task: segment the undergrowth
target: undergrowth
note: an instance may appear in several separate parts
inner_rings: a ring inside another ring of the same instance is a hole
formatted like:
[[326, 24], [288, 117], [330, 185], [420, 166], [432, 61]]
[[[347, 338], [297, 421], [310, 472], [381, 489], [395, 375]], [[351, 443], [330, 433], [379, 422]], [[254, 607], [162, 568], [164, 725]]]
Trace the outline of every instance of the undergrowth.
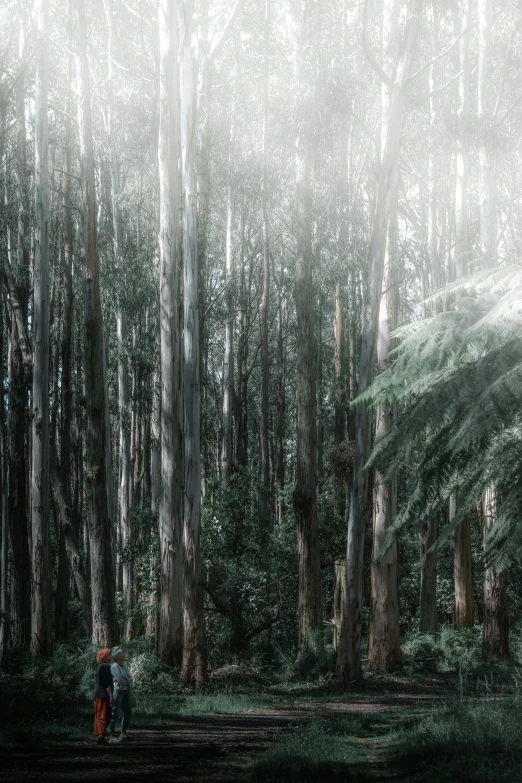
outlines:
[[400, 729], [387, 738], [388, 753], [392, 761], [411, 782], [430, 780], [430, 783], [439, 783], [452, 780], [461, 783], [518, 783], [522, 778], [522, 740], [520, 732], [520, 699], [472, 700], [453, 704], [431, 710], [406, 728]]
[[[93, 721], [93, 694], [96, 666], [96, 646], [63, 644], [56, 646], [50, 661], [36, 661], [24, 652], [13, 650], [4, 662], [4, 669], [0, 671], [0, 748], [21, 746], [34, 747], [87, 739], [91, 736]], [[201, 715], [232, 714], [279, 704], [280, 698], [257, 692], [243, 693], [226, 685], [208, 685], [200, 693], [179, 683], [179, 669], [165, 666], [155, 655], [149, 642], [137, 640], [125, 645], [127, 665], [133, 675], [138, 704], [132, 720], [134, 726], [168, 723], [179, 718]]]
[[347, 783], [352, 780], [361, 783], [370, 779], [364, 769], [367, 755], [359, 737], [367, 733], [373, 722], [367, 718], [358, 716], [348, 716], [341, 718], [333, 718], [326, 720], [315, 720], [307, 725], [287, 730], [283, 735], [254, 765], [250, 783], [317, 783], [317, 781], [332, 783]]

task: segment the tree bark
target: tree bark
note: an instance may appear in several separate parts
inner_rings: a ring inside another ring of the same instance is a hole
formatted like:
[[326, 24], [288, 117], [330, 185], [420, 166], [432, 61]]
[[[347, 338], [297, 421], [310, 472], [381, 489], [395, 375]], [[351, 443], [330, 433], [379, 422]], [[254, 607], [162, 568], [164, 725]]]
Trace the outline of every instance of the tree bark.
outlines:
[[470, 23], [471, 17], [470, 0], [459, 0], [459, 16], [461, 22], [463, 34], [460, 40], [460, 55], [459, 100], [457, 110], [458, 131], [457, 138], [456, 170], [455, 213], [456, 240], [455, 247], [456, 278], [459, 279], [467, 274], [470, 259], [468, 201], [469, 179], [469, 145], [468, 141], [469, 133], [467, 126], [470, 121], [469, 113], [470, 109], [470, 58], [469, 54], [470, 36]]
[[[118, 355], [118, 388], [120, 467], [119, 508], [119, 522], [124, 553], [122, 562], [123, 602], [123, 636], [128, 641], [133, 638], [135, 630], [133, 611], [133, 576], [134, 566], [130, 551], [132, 542], [132, 519], [130, 429], [129, 415], [130, 407], [128, 358], [127, 353], [127, 318], [122, 305], [120, 295], [117, 301], [116, 324]], [[107, 89], [108, 101], [106, 119], [106, 128], [108, 137], [112, 211], [114, 263], [118, 280], [122, 286], [123, 262], [123, 224], [121, 206], [120, 171], [112, 120], [112, 107], [114, 99], [112, 46], [113, 24], [113, 10], [111, 0], [106, 0], [105, 8], [108, 30], [107, 61]]]
[[[379, 560], [385, 535], [396, 513], [397, 495], [396, 479], [386, 483], [383, 470], [377, 468], [374, 473], [373, 512], [373, 547], [371, 573], [371, 605], [368, 658], [373, 670], [389, 674], [401, 665], [397, 559], [397, 545], [395, 540]], [[391, 176], [390, 212], [388, 222], [376, 350], [378, 371], [383, 371], [388, 368], [391, 343], [390, 335], [396, 324], [397, 291], [396, 278], [398, 247], [397, 212], [398, 182], [397, 160]], [[398, 0], [388, 0], [384, 5], [384, 15], [382, 41], [385, 71], [392, 72], [398, 25]], [[376, 410], [375, 443], [385, 436], [393, 421], [393, 409], [387, 405], [379, 405]], [[381, 97], [381, 123], [382, 145], [385, 150], [390, 115], [390, 93], [383, 83]]]
[[[241, 467], [246, 467], [248, 463], [248, 382], [249, 378], [248, 359], [250, 320], [249, 304], [250, 294], [250, 284], [247, 289], [245, 263], [245, 249], [246, 241], [245, 234], [246, 210], [242, 208], [240, 218], [239, 288], [239, 328], [237, 362], [237, 391], [236, 414], [236, 466]], [[249, 283], [251, 283], [251, 267], [249, 273]]]
[[261, 476], [260, 499], [260, 521], [262, 528], [261, 535], [264, 546], [267, 542], [267, 537], [270, 526], [270, 468], [269, 445], [269, 311], [270, 289], [270, 261], [269, 230], [267, 196], [267, 171], [268, 163], [267, 154], [268, 102], [269, 53], [270, 32], [269, 0], [265, 0], [264, 27], [264, 65], [263, 88], [262, 162], [262, 190], [261, 197], [262, 201], [263, 241], [263, 283], [261, 305], [261, 383], [260, 406], [260, 470]]
[[179, 115], [179, 88], [178, 43], [176, 25], [177, 3], [166, 0], [159, 0], [160, 109], [158, 154], [160, 201], [159, 241], [160, 263], [160, 343], [161, 365], [161, 493], [159, 512], [159, 530], [161, 563], [159, 653], [162, 660], [170, 665], [181, 662], [183, 646], [182, 605], [183, 553], [182, 546], [182, 486], [183, 480], [180, 335], [180, 276], [179, 269], [181, 256], [179, 223], [181, 188], [179, 177], [180, 139], [177, 122]]
[[78, 15], [78, 60], [80, 165], [82, 197], [83, 241], [86, 260], [85, 303], [84, 314], [85, 344], [85, 381], [87, 422], [86, 445], [87, 472], [86, 479], [87, 518], [90, 552], [92, 604], [92, 643], [107, 647], [114, 644], [118, 637], [112, 552], [112, 528], [108, 505], [108, 478], [107, 447], [111, 437], [106, 424], [107, 401], [104, 337], [100, 292], [94, 164], [91, 111], [90, 80], [87, 48], [84, 0], [76, 0]]
[[[8, 622], [7, 618], [8, 608], [8, 567], [9, 563], [8, 552], [7, 479], [7, 449], [5, 427], [5, 416], [4, 395], [3, 392], [0, 396], [0, 492], [1, 534], [0, 589], [0, 665], [3, 659], [8, 639]], [[4, 390], [4, 347], [5, 337], [3, 307], [0, 316], [0, 389]], [[3, 160], [3, 152], [0, 148], [0, 160]]]
[[[29, 284], [29, 257], [27, 237], [28, 177], [26, 153], [25, 104], [25, 85], [23, 69], [18, 78], [16, 93], [16, 117], [17, 129], [16, 152], [16, 178], [18, 202], [18, 221], [15, 259], [12, 239], [9, 227], [7, 233], [7, 256], [8, 260], [7, 277], [10, 311], [10, 326], [8, 361], [8, 466], [8, 508], [9, 534], [12, 552], [11, 575], [11, 643], [13, 647], [21, 647], [29, 644], [31, 633], [31, 608], [30, 591], [31, 563], [27, 517], [26, 456], [25, 442], [28, 387], [32, 374], [32, 356], [27, 331], [27, 311]], [[7, 204], [10, 198], [6, 181], [5, 199]]]
[[[316, 346], [313, 277], [311, 170], [311, 141], [306, 128], [296, 127], [296, 236], [297, 242], [295, 296], [297, 323], [297, 390], [296, 481], [293, 496], [297, 530], [299, 576], [297, 667], [303, 668], [314, 662], [322, 647], [322, 610], [320, 556], [317, 520], [317, 445]], [[306, 94], [303, 85], [310, 45], [311, 8], [305, 0], [304, 8], [287, 4], [287, 18], [293, 45], [294, 88], [297, 96]]]
[[[429, 90], [430, 94], [429, 105], [430, 130], [428, 168], [428, 246], [432, 267], [432, 288], [436, 291], [441, 289], [444, 284], [444, 273], [442, 260], [439, 253], [438, 234], [438, 203], [437, 180], [435, 166], [437, 146], [436, 127], [438, 108], [437, 91], [438, 87], [437, 66], [435, 62], [429, 68]], [[439, 56], [439, 18], [436, 0], [432, 4], [432, 13], [434, 48], [433, 57]], [[434, 305], [435, 313], [440, 313], [444, 302], [440, 299]]]
[[280, 525], [283, 521], [285, 510], [284, 494], [285, 484], [285, 455], [284, 444], [285, 422], [286, 393], [285, 386], [285, 359], [283, 325], [283, 302], [284, 268], [283, 258], [281, 255], [281, 276], [278, 294], [278, 326], [277, 349], [277, 403], [276, 436], [276, 471], [277, 493], [277, 520]]
[[[227, 283], [226, 300], [227, 315], [225, 329], [225, 347], [223, 379], [223, 425], [221, 451], [221, 476], [227, 482], [231, 479], [233, 468], [233, 415], [234, 387], [234, 267], [233, 240], [233, 226], [234, 212], [232, 188], [230, 183], [227, 188], [227, 218], [226, 241], [226, 279]], [[234, 132], [231, 128], [231, 144]]]
[[343, 360], [344, 352], [344, 340], [341, 285], [337, 282], [335, 293], [334, 327], [335, 347], [334, 364], [335, 386], [334, 421], [334, 444], [339, 445], [345, 440], [346, 434], [346, 383], [344, 375], [344, 364]]
[[49, 658], [51, 651], [51, 608], [49, 538], [50, 530], [49, 481], [49, 360], [49, 194], [47, 101], [48, 83], [48, 46], [47, 41], [48, 9], [47, 0], [41, 0], [38, 4], [37, 27], [41, 37], [36, 79], [35, 106], [35, 245], [33, 325], [34, 347], [32, 402], [32, 428], [31, 495], [32, 559], [31, 651], [34, 656]]
[[420, 566], [421, 570], [420, 593], [420, 632], [434, 635], [438, 629], [437, 598], [437, 553], [428, 551], [438, 538], [438, 518], [434, 517], [422, 527], [420, 539]]
[[[397, 493], [396, 480], [385, 482], [383, 470], [377, 468], [374, 473], [373, 514], [373, 547], [371, 573], [372, 589], [368, 658], [373, 670], [384, 673], [392, 672], [401, 665], [399, 618], [397, 544], [395, 540], [379, 559], [385, 535], [396, 513]], [[397, 252], [396, 215], [396, 203], [390, 215], [385, 265], [377, 342], [377, 363], [381, 372], [387, 368], [390, 345], [390, 333], [394, 327], [395, 285], [393, 278]], [[393, 412], [390, 406], [378, 405], [376, 413], [375, 442], [385, 436], [391, 424]]]
[[[472, 579], [471, 535], [469, 519], [467, 516], [462, 523], [455, 529], [454, 538], [454, 577], [455, 599], [455, 627], [459, 629], [465, 627], [473, 627], [474, 623]], [[453, 495], [450, 501], [450, 522], [458, 510], [460, 500], [459, 496]]]
[[[489, 660], [499, 661], [510, 657], [509, 646], [509, 619], [508, 604], [505, 573], [497, 572], [493, 566], [487, 566], [485, 570], [484, 585], [484, 612], [483, 629], [482, 652], [484, 659]], [[484, 516], [484, 540], [497, 521], [497, 493], [494, 486], [490, 486], [486, 492], [483, 504]]]
[[[469, 155], [468, 130], [470, 103], [470, 59], [469, 54], [470, 34], [469, 30], [471, 17], [470, 0], [460, 0], [459, 6], [462, 31], [466, 30], [460, 40], [460, 55], [459, 100], [457, 114], [459, 126], [457, 138], [455, 208], [455, 266], [456, 278], [459, 279], [467, 274], [470, 261], [468, 190], [469, 192]], [[473, 626], [472, 563], [471, 548], [471, 535], [469, 518], [467, 516], [455, 531], [454, 544], [455, 624], [456, 628]], [[459, 497], [455, 495], [450, 506], [450, 520], [458, 508]]]
[[201, 574], [201, 518], [200, 388], [199, 286], [197, 219], [196, 142], [197, 124], [196, 99], [197, 71], [191, 39], [193, 10], [192, 0], [181, 0], [180, 6], [181, 110], [183, 249], [184, 312], [183, 317], [183, 392], [184, 414], [184, 496], [183, 538], [184, 562], [183, 615], [184, 626], [182, 679], [200, 685], [207, 679], [207, 669], [205, 635], [204, 596]]
[[71, 510], [66, 497], [65, 489], [61, 483], [59, 473], [55, 466], [54, 458], [51, 458], [50, 470], [53, 493], [57, 504], [63, 538], [72, 575], [81, 605], [83, 626], [87, 637], [92, 635], [92, 611], [89, 584], [80, 550], [77, 532], [71, 519]]
[[[369, 291], [363, 314], [363, 328], [359, 368], [358, 391], [361, 395], [372, 381], [373, 376], [388, 221], [394, 194], [393, 185], [404, 114], [405, 92], [413, 47], [416, 39], [422, 2], [417, 0], [406, 24], [394, 81], [391, 87], [389, 119], [387, 134], [379, 175], [376, 215], [370, 246], [368, 271]], [[346, 593], [338, 652], [337, 667], [341, 676], [348, 680], [361, 677], [360, 649], [362, 612], [362, 578], [365, 523], [368, 512], [366, 500], [367, 494], [367, 475], [363, 469], [369, 457], [371, 444], [371, 427], [366, 404], [358, 404], [355, 415], [355, 452], [348, 527], [346, 569]]]

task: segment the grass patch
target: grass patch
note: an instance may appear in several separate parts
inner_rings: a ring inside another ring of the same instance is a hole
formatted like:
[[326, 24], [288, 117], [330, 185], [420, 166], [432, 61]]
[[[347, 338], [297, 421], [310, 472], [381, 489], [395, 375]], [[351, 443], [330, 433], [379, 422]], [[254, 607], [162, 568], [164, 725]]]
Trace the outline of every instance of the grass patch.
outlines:
[[375, 728], [376, 721], [375, 717], [353, 715], [340, 718], [332, 718], [325, 720], [314, 720], [307, 725], [289, 729], [282, 736], [254, 765], [249, 783], [324, 783], [346, 783], [351, 780], [360, 783], [371, 780], [367, 772], [367, 752], [360, 739]]
[[522, 739], [520, 731], [520, 712], [522, 705], [519, 699], [504, 699], [500, 700], [475, 700], [448, 705], [425, 713], [409, 725], [389, 735], [385, 742], [388, 754], [401, 771], [409, 774], [412, 781], [429, 780], [433, 783], [452, 780], [464, 783], [518, 783], [522, 778]]

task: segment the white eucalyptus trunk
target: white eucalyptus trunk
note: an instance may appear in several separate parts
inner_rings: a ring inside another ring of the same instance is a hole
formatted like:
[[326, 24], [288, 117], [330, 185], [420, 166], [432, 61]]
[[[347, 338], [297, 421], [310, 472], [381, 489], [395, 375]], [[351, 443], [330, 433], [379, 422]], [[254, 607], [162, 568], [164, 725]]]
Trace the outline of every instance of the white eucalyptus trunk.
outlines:
[[[394, 541], [380, 560], [375, 560], [380, 552], [387, 529], [391, 525], [396, 512], [396, 479], [389, 482], [384, 481], [384, 470], [376, 469], [374, 473], [373, 516], [373, 547], [371, 573], [371, 607], [368, 655], [369, 661], [374, 671], [389, 672], [399, 667], [401, 662], [399, 627], [398, 578], [397, 569], [397, 545]], [[398, 248], [397, 215], [398, 169], [396, 160], [391, 178], [391, 202], [388, 224], [377, 338], [377, 365], [379, 372], [388, 368], [391, 343], [390, 335], [395, 326], [396, 294], [396, 271]], [[399, 0], [385, 0], [382, 43], [384, 70], [392, 74], [397, 43]], [[376, 412], [375, 437], [376, 442], [385, 436], [392, 422], [393, 410], [389, 405], [378, 405]], [[382, 149], [386, 149], [386, 141], [390, 119], [390, 89], [383, 83], [381, 97], [381, 139]]]
[[106, 416], [108, 410], [105, 365], [105, 344], [100, 292], [95, 183], [89, 66], [88, 62], [84, 0], [76, 0], [78, 16], [78, 116], [82, 197], [83, 241], [86, 263], [84, 328], [85, 332], [85, 389], [87, 416], [86, 451], [87, 470], [86, 481], [87, 519], [89, 543], [92, 603], [92, 643], [108, 647], [118, 638], [115, 599], [115, 588], [112, 549], [112, 522], [109, 514], [108, 475], [110, 467], [107, 462], [110, 439]]
[[[297, 122], [295, 144], [296, 240], [295, 304], [297, 320], [297, 396], [296, 479], [293, 498], [297, 532], [299, 578], [297, 667], [306, 668], [315, 661], [323, 646], [321, 580], [317, 509], [317, 448], [316, 341], [313, 273], [311, 163], [312, 159], [312, 145], [307, 128]], [[312, 32], [313, 6], [306, 0], [304, 6], [287, 4], [287, 18], [293, 46], [294, 89], [297, 97], [303, 94]]]
[[[358, 383], [358, 394], [364, 393], [373, 379], [387, 235], [389, 218], [395, 197], [394, 187], [396, 166], [403, 125], [406, 85], [409, 74], [411, 57], [418, 30], [422, 0], [417, 0], [406, 23], [397, 66], [391, 90], [388, 128], [379, 175], [375, 220], [370, 245], [368, 269], [369, 290], [363, 312], [363, 324]], [[355, 415], [355, 445], [354, 468], [347, 537], [346, 580], [346, 593], [338, 651], [337, 668], [342, 677], [349, 680], [360, 677], [361, 672], [360, 647], [361, 640], [363, 559], [365, 524], [367, 513], [367, 476], [363, 469], [369, 457], [371, 445], [371, 424], [366, 404], [358, 404]]]
[[[455, 270], [457, 280], [468, 273], [470, 264], [469, 219], [469, 142], [470, 102], [470, 44], [471, 0], [460, 0], [459, 7], [463, 34], [460, 40], [459, 59], [460, 70], [459, 85], [459, 97], [457, 113], [458, 125], [456, 160], [455, 225]], [[455, 627], [459, 628], [464, 627], [472, 627], [474, 622], [472, 584], [471, 532], [469, 519], [468, 517], [455, 529], [454, 544]], [[460, 500], [460, 494], [456, 493], [450, 505], [450, 520], [457, 511]]]
[[[492, 101], [491, 88], [491, 44], [492, 4], [491, 0], [478, 0], [479, 30], [478, 102], [481, 138], [479, 152], [479, 180], [480, 236], [482, 263], [485, 268], [495, 265], [497, 260], [496, 181], [495, 138], [491, 106]], [[507, 595], [506, 575], [490, 565], [485, 568], [484, 584], [483, 658], [498, 660], [509, 657], [509, 617]], [[484, 512], [484, 533], [485, 545], [488, 534], [497, 522], [498, 510], [498, 500], [496, 487], [492, 484], [487, 490], [482, 504]]]
[[480, 242], [482, 262], [485, 268], [496, 265], [497, 247], [496, 185], [495, 136], [492, 118], [491, 51], [492, 0], [478, 0], [479, 28], [478, 96], [478, 109], [480, 128], [479, 169]]
[[183, 612], [184, 637], [183, 646], [182, 679], [200, 684], [207, 679], [204, 606], [204, 595], [201, 576], [201, 470], [200, 435], [200, 352], [199, 269], [197, 223], [196, 127], [197, 69], [191, 40], [192, 32], [193, 0], [180, 0], [181, 103], [181, 133], [184, 307], [183, 314], [183, 392], [184, 414], [184, 488], [183, 542], [184, 560]]
[[[127, 319], [119, 297], [116, 315], [118, 358], [119, 453], [119, 526], [122, 548], [128, 550], [132, 540], [132, 527], [131, 462], [129, 413], [130, 409], [129, 376], [127, 349]], [[105, 10], [108, 28], [107, 63], [107, 91], [108, 101], [106, 121], [109, 149], [114, 262], [117, 277], [121, 284], [123, 268], [123, 228], [120, 185], [120, 170], [112, 120], [112, 108], [114, 99], [112, 45], [113, 25], [113, 6], [111, 0], [105, 0]], [[126, 552], [122, 564], [123, 610], [123, 628], [124, 638], [128, 641], [134, 636], [133, 605], [133, 562]]]
[[469, 112], [470, 108], [470, 21], [471, 17], [470, 0], [459, 0], [459, 14], [462, 25], [462, 31], [466, 30], [460, 39], [459, 62], [461, 74], [459, 78], [459, 95], [457, 113], [458, 130], [457, 137], [456, 166], [455, 215], [456, 242], [455, 246], [456, 272], [457, 279], [467, 274], [470, 260], [469, 231], [469, 206], [468, 202], [469, 184], [469, 144], [468, 140], [469, 132], [468, 124], [470, 120]]
[[233, 228], [234, 210], [232, 188], [229, 183], [227, 190], [227, 217], [226, 240], [226, 278], [227, 284], [226, 301], [227, 313], [225, 329], [224, 379], [223, 384], [224, 389], [223, 398], [223, 426], [221, 452], [221, 474], [224, 481], [229, 481], [232, 474], [233, 462], [233, 413], [234, 391], [234, 264], [233, 241]]
[[161, 571], [159, 635], [159, 655], [164, 662], [172, 664], [181, 662], [183, 645], [182, 604], [183, 556], [182, 541], [182, 489], [183, 481], [180, 328], [180, 301], [181, 293], [179, 269], [181, 256], [179, 219], [180, 215], [181, 183], [179, 177], [180, 143], [179, 126], [179, 82], [178, 43], [176, 23], [177, 3], [170, 0], [159, 0], [159, 33], [160, 107], [158, 152], [160, 209], [159, 232], [160, 276], [160, 335], [161, 381], [161, 492], [159, 511], [159, 527]]
[[[439, 254], [438, 233], [438, 214], [437, 205], [438, 199], [436, 161], [437, 146], [436, 131], [436, 122], [439, 102], [436, 93], [438, 86], [438, 71], [436, 63], [432, 63], [429, 69], [429, 118], [430, 128], [428, 170], [428, 251], [430, 255], [432, 270], [432, 287], [434, 291], [440, 290], [444, 284], [444, 273], [442, 260]], [[433, 35], [434, 47], [434, 57], [439, 55], [439, 19], [436, 0], [433, 1], [432, 8]], [[442, 310], [442, 301], [438, 300], [434, 306], [435, 312], [439, 314]]]

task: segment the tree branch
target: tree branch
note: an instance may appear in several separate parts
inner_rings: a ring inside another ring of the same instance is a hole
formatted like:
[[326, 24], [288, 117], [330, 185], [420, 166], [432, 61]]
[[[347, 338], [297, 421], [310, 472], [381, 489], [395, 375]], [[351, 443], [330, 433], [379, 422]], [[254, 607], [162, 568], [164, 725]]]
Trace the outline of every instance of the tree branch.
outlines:
[[233, 8], [221, 32], [215, 40], [211, 42], [209, 55], [208, 57], [209, 61], [213, 61], [219, 53], [224, 43], [241, 5], [244, 0], [236, 0]]
[[406, 80], [406, 85], [408, 85], [413, 81], [432, 65], [449, 54], [464, 35], [472, 29], [473, 29], [474, 25], [470, 25], [469, 27], [464, 28], [450, 46], [445, 50], [427, 62], [422, 66], [412, 75]]
[[375, 72], [386, 85], [391, 88], [393, 81], [385, 72], [373, 57], [367, 46], [366, 35], [366, 28], [367, 12], [368, 0], [365, 0], [363, 11], [362, 41], [363, 50], [367, 60]]

